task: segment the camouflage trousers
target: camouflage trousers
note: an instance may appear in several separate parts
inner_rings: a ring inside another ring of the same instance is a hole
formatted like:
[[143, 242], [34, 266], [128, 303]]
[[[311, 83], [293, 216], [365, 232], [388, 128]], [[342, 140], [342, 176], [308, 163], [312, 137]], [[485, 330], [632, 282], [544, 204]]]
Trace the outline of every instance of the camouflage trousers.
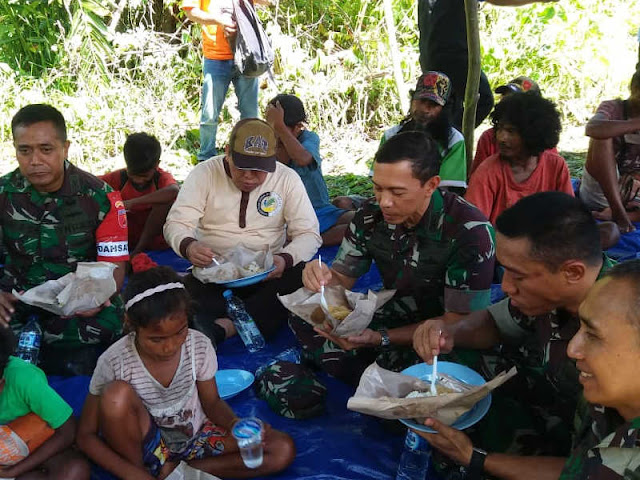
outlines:
[[289, 322], [290, 326], [302, 347], [302, 356], [305, 362], [311, 364], [338, 379], [352, 386], [357, 386], [360, 378], [365, 369], [374, 361], [383, 368], [394, 371], [399, 371], [421, 361], [413, 349], [408, 346], [404, 347], [364, 348], [345, 352], [341, 347], [319, 335], [314, 331], [312, 326], [298, 317], [291, 316]]
[[87, 318], [81, 317], [61, 317], [41, 309], [18, 303], [10, 323], [12, 330], [18, 335], [23, 326], [27, 323], [31, 315], [35, 315], [43, 331], [43, 343], [60, 348], [76, 349], [84, 346], [101, 344], [109, 345], [122, 334], [123, 305], [120, 297], [111, 300], [112, 305], [104, 308], [94, 317]]

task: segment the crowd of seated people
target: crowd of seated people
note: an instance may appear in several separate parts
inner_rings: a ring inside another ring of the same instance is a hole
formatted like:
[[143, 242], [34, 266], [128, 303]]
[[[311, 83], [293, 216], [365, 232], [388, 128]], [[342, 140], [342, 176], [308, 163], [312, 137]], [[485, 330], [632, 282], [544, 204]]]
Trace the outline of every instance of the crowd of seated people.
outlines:
[[[64, 116], [49, 104], [32, 104], [19, 109], [11, 123], [18, 168], [0, 178], [0, 227], [5, 259], [0, 288], [0, 478], [89, 478], [91, 461], [121, 478], [166, 478], [179, 462], [221, 477], [260, 477], [285, 470], [295, 460], [296, 448], [289, 434], [268, 427], [264, 439], [264, 462], [256, 469], [246, 468], [230, 430], [239, 418], [219, 395], [215, 381], [218, 345], [239, 332], [226, 310], [225, 287], [160, 266], [132, 273], [129, 261], [149, 250], [170, 249], [197, 268], [206, 268], [239, 244], [256, 251], [267, 247], [273, 256], [273, 270], [259, 283], [235, 290], [268, 343], [288, 323], [308, 365], [355, 387], [371, 362], [394, 372], [437, 356], [472, 367], [488, 380], [516, 365], [520, 374], [495, 393], [489, 414], [465, 433], [430, 418], [424, 423], [439, 433], [420, 433], [431, 443], [440, 476], [464, 467], [468, 478], [530, 479], [631, 479], [640, 475], [640, 384], [634, 370], [640, 355], [637, 311], [640, 304], [640, 260], [614, 265], [602, 248], [615, 243], [617, 230], [630, 231], [640, 205], [640, 71], [633, 74], [630, 98], [603, 102], [587, 125], [590, 147], [579, 194], [575, 196], [567, 164], [556, 150], [562, 125], [558, 109], [529, 77], [519, 77], [495, 90], [502, 96], [491, 115], [492, 128], [481, 137], [469, 177], [463, 137], [450, 123], [451, 80], [444, 73], [430, 70], [419, 77], [407, 117], [384, 133], [370, 170], [374, 196], [357, 202], [344, 197], [342, 209], [332, 204], [322, 173], [319, 136], [309, 129], [302, 99], [283, 93], [270, 100], [263, 119], [245, 118], [234, 125], [223, 153], [199, 162], [181, 185], [162, 167], [159, 140], [143, 132], [130, 134], [122, 147], [126, 168], [95, 177], [68, 162], [69, 143]], [[376, 263], [384, 289], [396, 291], [361, 334], [341, 337], [290, 314], [277, 297], [304, 288], [317, 293], [325, 287], [351, 288]], [[111, 262], [117, 292], [102, 305], [63, 316], [21, 303], [16, 295], [74, 271], [79, 262]], [[76, 422], [67, 403], [48, 385], [46, 375], [91, 375], [82, 417]], [[16, 335], [34, 317], [43, 331], [40, 368], [15, 357]], [[277, 385], [309, 382], [312, 369], [270, 372]], [[340, 245], [332, 265], [311, 260], [322, 246]], [[491, 288], [498, 272], [505, 299], [491, 304]]]

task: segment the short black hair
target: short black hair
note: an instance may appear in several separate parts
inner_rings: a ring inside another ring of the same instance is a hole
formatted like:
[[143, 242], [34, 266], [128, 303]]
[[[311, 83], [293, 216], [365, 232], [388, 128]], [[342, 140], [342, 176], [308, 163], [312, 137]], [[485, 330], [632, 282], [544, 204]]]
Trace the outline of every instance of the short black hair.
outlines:
[[640, 327], [640, 259], [635, 259], [617, 264], [608, 271], [604, 276], [616, 280], [625, 281], [632, 288], [632, 298], [628, 298], [629, 304], [629, 316], [634, 326]]
[[411, 161], [413, 176], [419, 180], [423, 186], [430, 178], [439, 174], [441, 157], [435, 140], [430, 136], [423, 132], [415, 131], [409, 131], [395, 135], [381, 145], [374, 157], [374, 162], [385, 164], [390, 164], [405, 161]]
[[14, 353], [16, 341], [15, 342], [15, 337], [10, 327], [6, 326], [0, 326], [0, 378], [2, 378], [5, 369], [8, 363], [10, 356]]
[[494, 128], [498, 129], [501, 124], [510, 124], [514, 126], [522, 138], [524, 147], [530, 155], [538, 155], [545, 150], [553, 148], [558, 144], [560, 133], [562, 129], [560, 115], [554, 103], [533, 92], [518, 92], [507, 96], [498, 103], [491, 115], [491, 120]]
[[[129, 323], [133, 328], [146, 327], [163, 319], [173, 314], [185, 312], [190, 320], [193, 311], [191, 297], [185, 288], [174, 288], [155, 293], [137, 302], [127, 309], [126, 313]], [[137, 295], [155, 287], [171, 283], [182, 283], [181, 277], [172, 269], [166, 266], [159, 266], [136, 274], [132, 276], [124, 292], [124, 298], [125, 304]]]
[[496, 231], [509, 238], [527, 238], [531, 245], [530, 256], [546, 265], [550, 271], [555, 272], [568, 260], [581, 260], [591, 266], [598, 266], [602, 260], [602, 251], [598, 227], [589, 210], [577, 199], [563, 192], [540, 192], [523, 198], [506, 210], [496, 220]]
[[275, 106], [277, 102], [279, 102], [284, 111], [284, 122], [287, 127], [292, 127], [301, 122], [307, 122], [307, 116], [302, 101], [297, 96], [290, 94], [279, 94], [268, 103]]
[[133, 175], [145, 173], [152, 169], [156, 168], [160, 160], [162, 150], [160, 143], [157, 138], [146, 133], [141, 132], [128, 135], [123, 148], [124, 156], [128, 172]]
[[59, 138], [62, 142], [66, 142], [67, 138], [66, 123], [62, 113], [52, 106], [47, 104], [30, 104], [20, 109], [14, 116], [11, 123], [11, 127], [13, 139], [15, 140], [16, 128], [29, 126], [39, 122], [51, 122], [56, 130]]

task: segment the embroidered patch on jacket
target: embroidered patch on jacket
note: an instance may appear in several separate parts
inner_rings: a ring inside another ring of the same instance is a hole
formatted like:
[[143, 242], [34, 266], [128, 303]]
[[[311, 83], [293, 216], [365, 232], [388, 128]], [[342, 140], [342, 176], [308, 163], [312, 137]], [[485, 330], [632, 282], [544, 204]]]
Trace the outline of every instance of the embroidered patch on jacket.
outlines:
[[257, 203], [257, 209], [260, 214], [267, 217], [273, 216], [281, 210], [282, 206], [282, 198], [278, 193], [274, 192], [265, 192], [258, 198]]

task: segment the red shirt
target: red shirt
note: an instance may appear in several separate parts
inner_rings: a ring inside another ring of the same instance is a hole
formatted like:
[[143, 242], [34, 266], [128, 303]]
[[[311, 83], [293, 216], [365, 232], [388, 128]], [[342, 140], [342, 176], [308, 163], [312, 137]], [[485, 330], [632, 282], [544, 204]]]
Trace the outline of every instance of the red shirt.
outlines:
[[[140, 197], [177, 183], [175, 179], [170, 173], [158, 168], [157, 182], [152, 180], [149, 187], [141, 191], [136, 190], [128, 178], [123, 187], [122, 183], [123, 173], [127, 169], [122, 169], [111, 172], [99, 177], [113, 188], [114, 190], [119, 191], [123, 201], [129, 200]], [[143, 205], [134, 205], [127, 213], [129, 232], [129, 244], [133, 247], [138, 243], [151, 209], [151, 205]], [[161, 235], [151, 243], [153, 249], [168, 248]]]
[[[482, 133], [477, 143], [476, 152], [472, 164], [469, 176], [473, 174], [480, 164], [484, 162], [488, 158], [493, 155], [499, 153], [497, 142], [495, 136], [495, 129], [492, 127]], [[558, 152], [555, 147], [546, 151], [548, 151], [557, 154]]]
[[547, 191], [561, 191], [574, 196], [569, 172], [566, 162], [562, 157], [549, 151], [545, 151], [538, 157], [538, 164], [528, 179], [518, 184], [513, 177], [511, 167], [508, 162], [501, 160], [498, 154], [492, 155], [481, 164], [470, 180], [465, 199], [472, 203], [482, 211], [494, 225], [498, 216], [506, 209], [510, 207], [522, 198], [535, 193]]

